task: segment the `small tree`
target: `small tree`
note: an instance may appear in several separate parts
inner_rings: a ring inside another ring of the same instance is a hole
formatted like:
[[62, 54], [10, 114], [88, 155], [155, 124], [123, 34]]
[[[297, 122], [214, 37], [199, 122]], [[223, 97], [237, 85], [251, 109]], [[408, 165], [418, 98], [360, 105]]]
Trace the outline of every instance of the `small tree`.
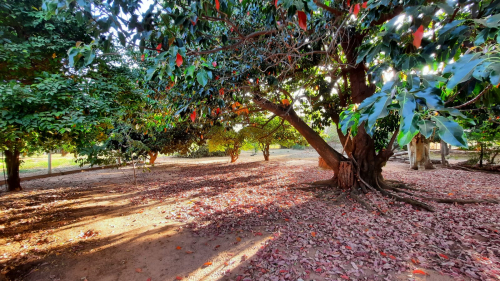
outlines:
[[88, 137], [96, 135], [90, 132], [101, 132], [109, 114], [112, 101], [109, 96], [115, 89], [91, 76], [104, 74], [93, 72], [84, 78], [67, 67], [68, 61], [66, 57], [68, 48], [92, 40], [86, 31], [87, 25], [77, 21], [74, 17], [45, 19], [40, 11], [42, 4], [42, 0], [23, 0], [19, 1], [1, 1], [0, 6], [0, 98], [0, 150], [5, 152], [8, 177], [8, 191], [21, 190], [19, 173], [21, 153], [31, 154], [37, 152], [50, 151], [64, 144], [88, 143]]
[[5, 152], [8, 175], [8, 191], [21, 190], [19, 174], [19, 167], [21, 163], [19, 158], [21, 153], [30, 153], [55, 150], [59, 145], [79, 142], [88, 143], [88, 138], [103, 131], [106, 126], [106, 111], [110, 112], [108, 106], [99, 93], [86, 93], [81, 91], [83, 84], [57, 74], [51, 75], [47, 74], [32, 85], [22, 85], [14, 81], [4, 84], [0, 84], [0, 110], [2, 118], [0, 120], [0, 149]]
[[271, 145], [279, 145], [287, 147], [297, 144], [304, 145], [308, 143], [305, 140], [289, 123], [274, 116], [268, 119], [263, 116], [255, 116], [251, 118], [251, 125], [243, 129], [248, 137], [248, 141], [252, 143], [257, 143], [264, 156], [265, 161], [269, 161], [270, 152], [269, 149]]
[[494, 164], [496, 156], [500, 153], [500, 124], [486, 120], [481, 120], [476, 119], [478, 124], [467, 131], [468, 139], [476, 144], [475, 147], [479, 148], [479, 167], [483, 167], [485, 161], [489, 164]]
[[231, 158], [231, 163], [236, 162], [239, 156], [242, 149], [250, 149], [251, 145], [245, 141], [247, 136], [245, 130], [236, 131], [232, 128], [226, 128], [222, 126], [218, 125], [213, 127], [210, 131], [208, 135], [208, 146], [210, 152], [215, 151], [226, 151]]

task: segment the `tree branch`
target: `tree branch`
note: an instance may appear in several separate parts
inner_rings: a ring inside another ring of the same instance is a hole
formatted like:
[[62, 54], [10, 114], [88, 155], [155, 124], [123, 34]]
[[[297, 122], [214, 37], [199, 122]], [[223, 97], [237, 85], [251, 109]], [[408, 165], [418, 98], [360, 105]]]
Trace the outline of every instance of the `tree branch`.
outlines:
[[461, 108], [473, 103], [476, 101], [485, 93], [490, 89], [492, 88], [492, 84], [491, 84], [485, 88], [480, 94], [471, 100], [461, 105], [453, 107], [454, 108]]

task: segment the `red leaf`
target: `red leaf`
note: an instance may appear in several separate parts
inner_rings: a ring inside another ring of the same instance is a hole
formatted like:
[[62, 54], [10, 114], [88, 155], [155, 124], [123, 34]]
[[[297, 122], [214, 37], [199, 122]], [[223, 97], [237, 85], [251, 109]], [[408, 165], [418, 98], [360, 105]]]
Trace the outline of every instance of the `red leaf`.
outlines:
[[353, 14], [356, 16], [357, 16], [360, 10], [360, 5], [358, 4], [356, 4], [354, 8], [354, 10]]
[[278, 7], [278, 0], [275, 0], [275, 6], [277, 10]]
[[141, 57], [141, 61], [144, 61], [145, 59], [145, 54], [142, 54]]
[[449, 257], [447, 255], [443, 254], [439, 254], [439, 256], [445, 259], [449, 259]]
[[260, 232], [258, 232], [254, 234], [257, 235], [261, 236], [264, 235]]
[[350, 7], [350, 0], [347, 1], [347, 6]]
[[311, 232], [311, 235], [314, 237], [316, 237], [316, 232]]
[[394, 260], [397, 260], [395, 259], [397, 258], [392, 255], [389, 256], [389, 257]]
[[367, 2], [363, 2], [362, 7], [363, 8], [367, 8]]
[[141, 268], [137, 268], [134, 270], [138, 273], [141, 273], [142, 271], [142, 269]]
[[162, 43], [161, 43], [157, 45], [156, 49], [159, 54], [161, 52], [162, 44]]
[[299, 26], [305, 31], [307, 31], [307, 18], [306, 14], [302, 11], [298, 11]]
[[415, 270], [414, 269], [413, 274], [416, 274], [427, 275], [427, 273], [421, 270], [417, 270], [419, 269]]
[[215, 62], [212, 62], [213, 67], [216, 67], [217, 66], [217, 62], [213, 61]]
[[181, 280], [184, 279], [180, 276], [176, 276], [176, 280]]
[[179, 250], [183, 248], [181, 246], [177, 246], [176, 249]]
[[220, 7], [220, 5], [219, 0], [215, 0], [215, 5], [217, 10], [219, 11]]
[[422, 24], [413, 35], [414, 39], [413, 41], [413, 45], [417, 48], [419, 48], [420, 47], [423, 36], [423, 32], [424, 32]]
[[204, 267], [212, 265], [212, 262], [207, 262], [203, 264]]
[[190, 117], [193, 123], [194, 121], [195, 123], [196, 115], [196, 111], [192, 111], [194, 112], [190, 115]]
[[217, 108], [216, 111], [217, 116], [220, 112], [220, 108]]
[[147, 281], [151, 281], [152, 280], [151, 277], [146, 280]]
[[387, 256], [387, 254], [383, 252], [381, 252], [379, 253], [383, 256]]
[[183, 60], [182, 56], [178, 53], [176, 59], [176, 65], [179, 67], [183, 64]]

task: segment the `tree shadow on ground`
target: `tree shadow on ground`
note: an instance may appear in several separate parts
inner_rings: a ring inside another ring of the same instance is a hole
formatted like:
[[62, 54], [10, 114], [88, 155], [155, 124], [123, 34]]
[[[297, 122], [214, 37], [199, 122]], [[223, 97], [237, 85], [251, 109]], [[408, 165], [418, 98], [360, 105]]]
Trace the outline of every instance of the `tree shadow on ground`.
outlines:
[[[410, 272], [419, 266], [438, 269], [464, 278], [464, 256], [484, 274], [489, 274], [497, 260], [496, 234], [492, 233], [481, 237], [468, 237], [463, 241], [456, 237], [456, 230], [460, 227], [462, 233], [487, 233], [470, 222], [480, 219], [480, 214], [451, 206], [435, 214], [419, 212], [403, 204], [392, 204], [390, 213], [385, 218], [365, 210], [348, 200], [336, 207], [310, 192], [291, 188], [304, 181], [314, 181], [313, 174], [325, 179], [331, 174], [313, 167], [284, 167], [280, 164], [243, 163], [236, 165], [209, 165], [175, 170], [176, 176], [163, 181], [155, 179], [141, 188], [124, 188], [116, 193], [107, 193], [98, 189], [97, 199], [93, 202], [91, 193], [82, 192], [86, 204], [99, 205], [78, 207], [78, 202], [65, 204], [57, 212], [76, 206], [73, 216], [83, 218], [54, 229], [60, 232], [97, 226], [96, 231], [113, 218], [122, 218], [116, 227], [87, 238], [83, 236], [71, 241], [48, 241], [48, 247], [41, 249], [33, 248], [16, 262], [7, 275], [10, 279], [27, 280], [72, 280], [84, 277], [88, 280], [148, 280], [174, 280], [177, 276], [194, 280], [288, 280], [307, 279], [324, 280], [348, 277], [354, 279], [382, 280], [392, 274], [393, 279], [399, 279], [397, 272]], [[458, 210], [466, 217], [455, 221], [450, 220]], [[116, 205], [103, 207], [98, 204], [117, 201]], [[447, 259], [440, 257], [438, 253], [446, 253]], [[473, 261], [478, 256], [489, 259]], [[47, 230], [40, 226], [38, 233]], [[414, 258], [420, 265], [411, 263]], [[434, 272], [426, 270], [433, 278]], [[50, 216], [49, 211], [41, 216]]]

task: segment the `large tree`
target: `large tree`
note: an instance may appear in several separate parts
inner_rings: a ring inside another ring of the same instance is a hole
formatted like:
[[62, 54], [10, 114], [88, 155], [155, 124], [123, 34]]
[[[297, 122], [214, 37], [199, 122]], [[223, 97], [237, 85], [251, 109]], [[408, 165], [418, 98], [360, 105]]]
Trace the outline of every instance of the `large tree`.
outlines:
[[[466, 92], [471, 96], [497, 94], [500, 72], [497, 38], [500, 8], [497, 1], [367, 1], [325, 1], [281, 0], [265, 2], [254, 0], [176, 1], [154, 2], [142, 16], [136, 1], [128, 0], [110, 2], [46, 0], [47, 16], [74, 12], [83, 17], [92, 17], [99, 32], [104, 33], [114, 28], [122, 45], [134, 46], [147, 53], [153, 64], [147, 72], [146, 79], [153, 81], [175, 81], [175, 86], [165, 92], [179, 118], [186, 120], [190, 114], [211, 116], [214, 111], [222, 111], [237, 102], [251, 109], [260, 108], [279, 116], [294, 126], [334, 171], [334, 180], [343, 188], [355, 187], [352, 191], [377, 189], [384, 194], [430, 209], [427, 205], [391, 194], [382, 177], [382, 168], [392, 154], [396, 142], [401, 146], [408, 144], [418, 132], [427, 137], [436, 132], [444, 141], [457, 146], [468, 146], [462, 128], [454, 121], [458, 118], [466, 118], [458, 110], [444, 106], [443, 98], [453, 98], [454, 92]], [[300, 104], [322, 124], [333, 123], [339, 126], [339, 136], [347, 156], [332, 148], [304, 120], [295, 110]], [[70, 59], [77, 56], [92, 57], [81, 45], [70, 50]], [[396, 127], [390, 134], [385, 126]]]

